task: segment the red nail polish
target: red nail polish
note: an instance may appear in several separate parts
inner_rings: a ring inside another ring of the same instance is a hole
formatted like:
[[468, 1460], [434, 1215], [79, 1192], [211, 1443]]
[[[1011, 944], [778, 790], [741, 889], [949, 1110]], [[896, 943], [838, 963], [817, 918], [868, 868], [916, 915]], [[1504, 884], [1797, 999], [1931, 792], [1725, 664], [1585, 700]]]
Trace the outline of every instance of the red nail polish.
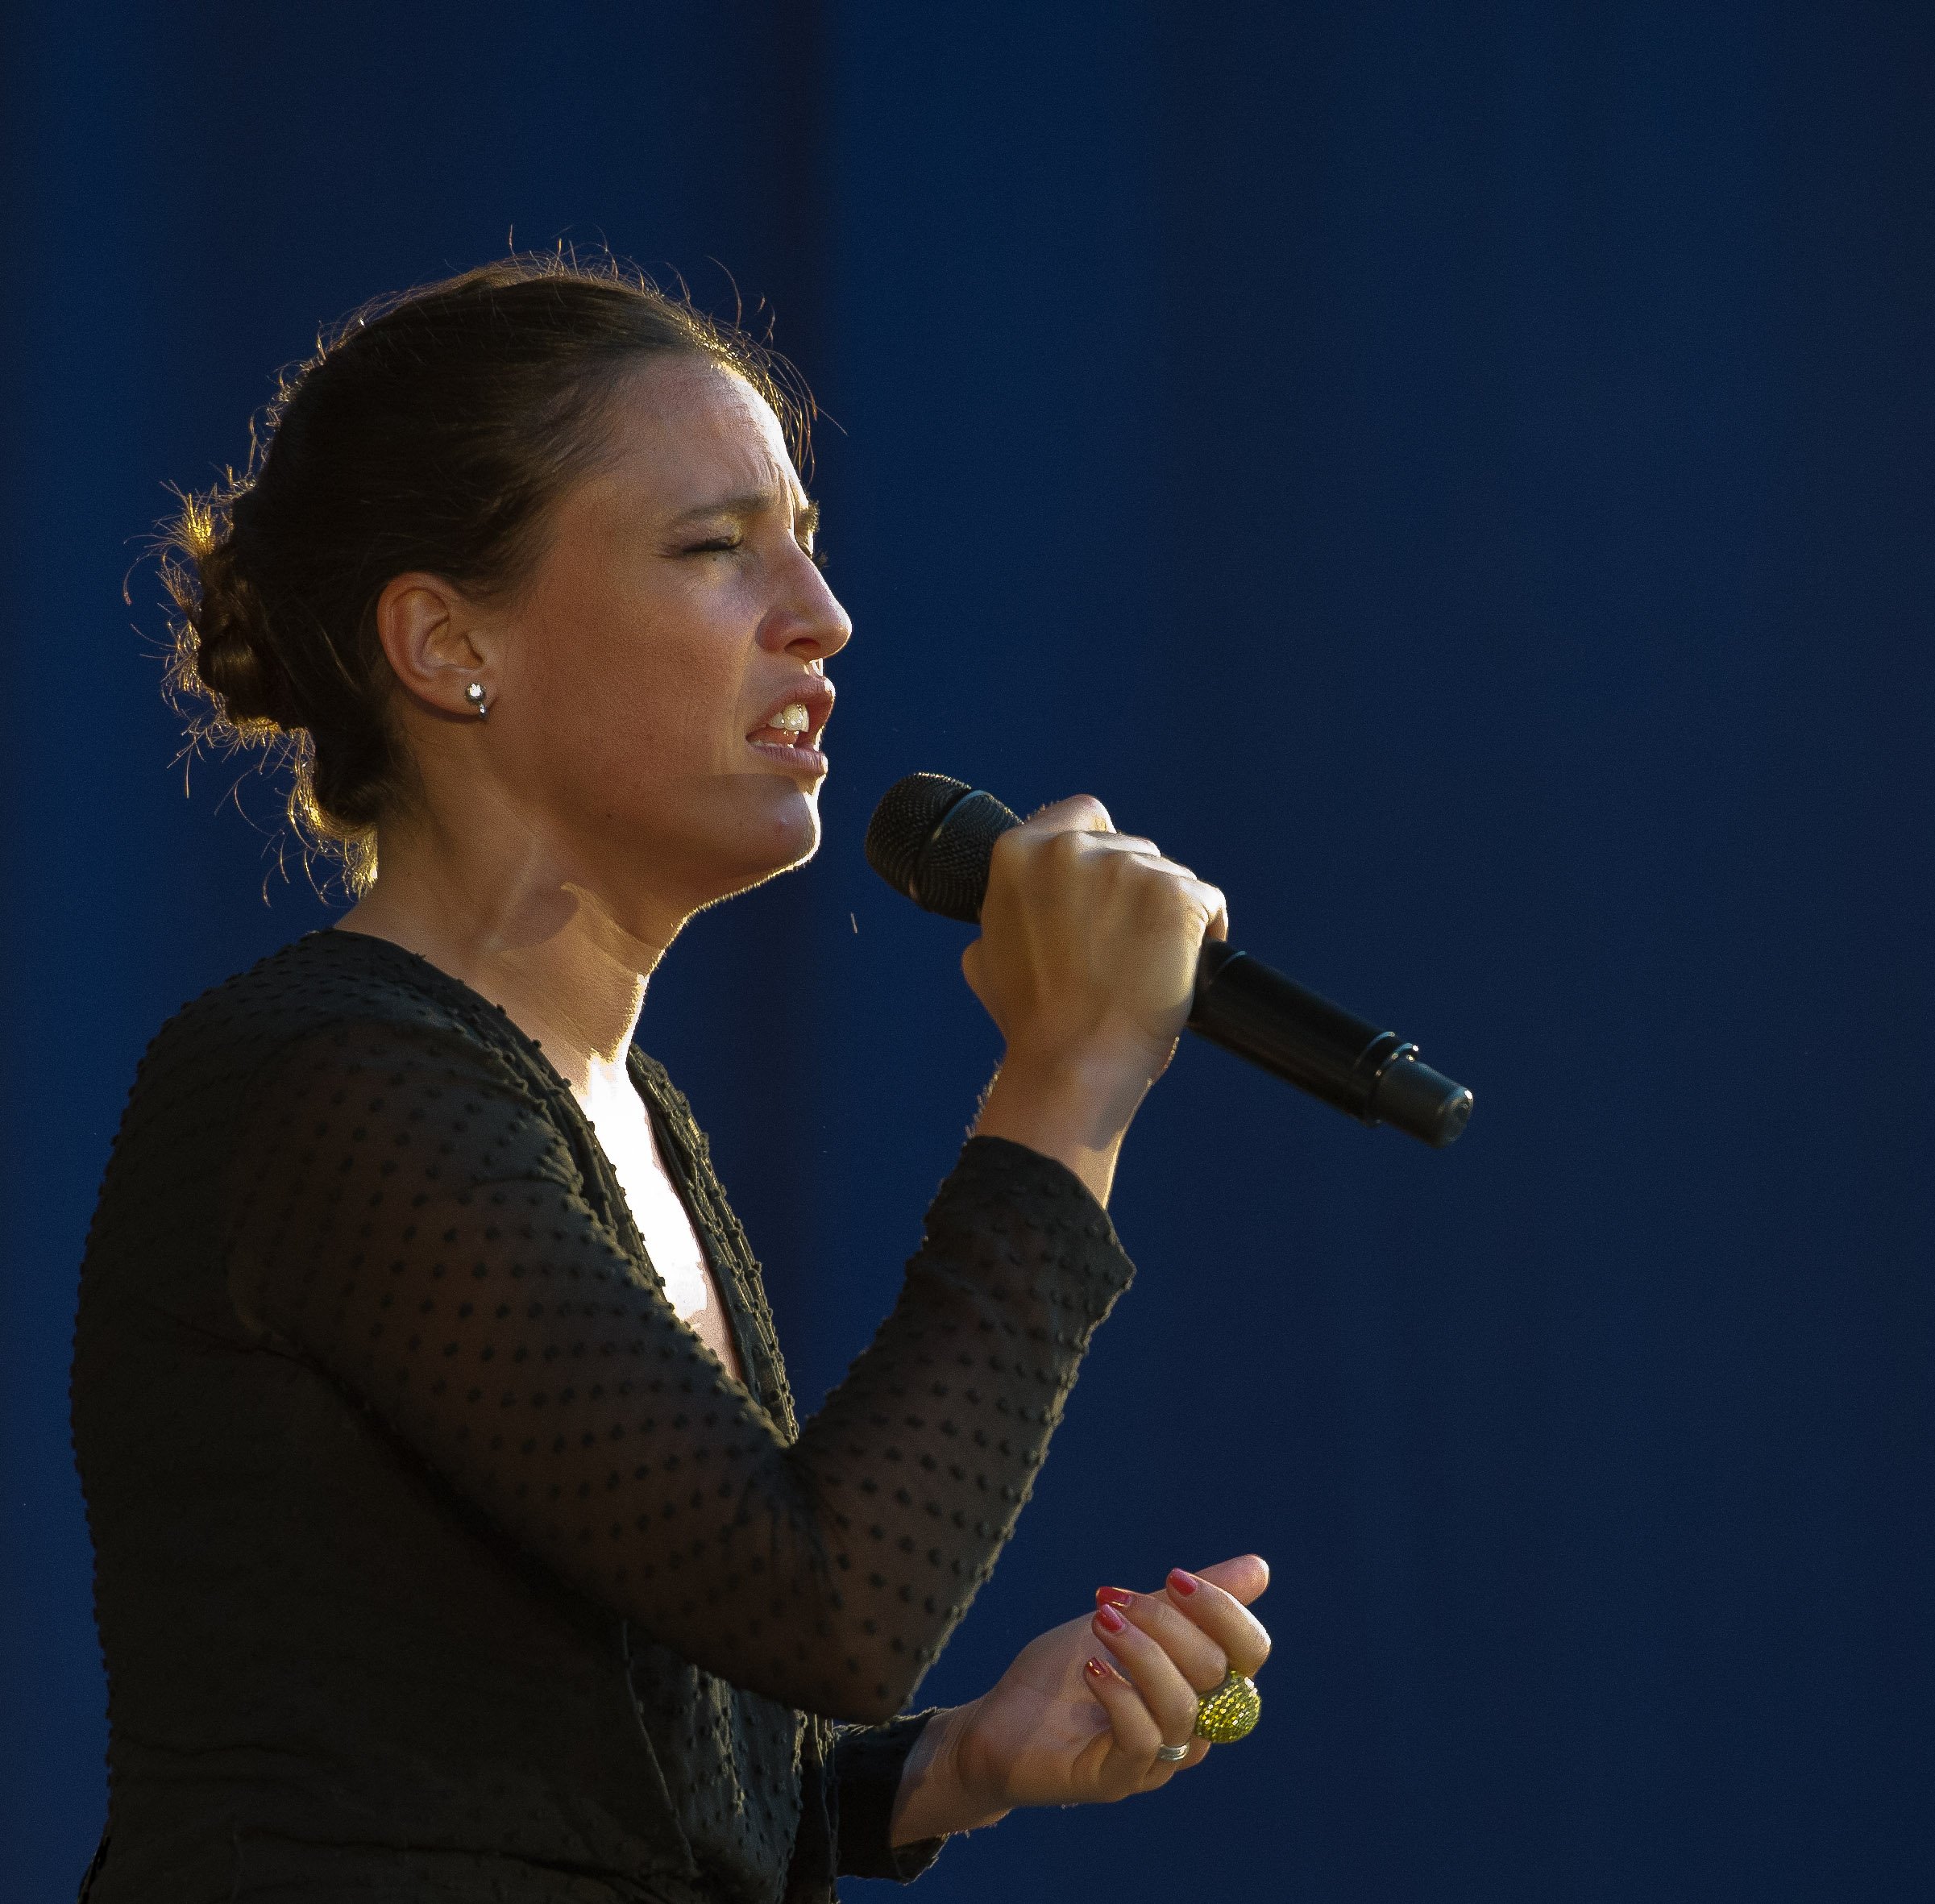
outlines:
[[1168, 1576], [1168, 1584], [1180, 1595], [1187, 1597], [1194, 1594], [1201, 1583], [1193, 1576], [1179, 1569], [1173, 1569]]
[[1099, 1607], [1095, 1618], [1107, 1632], [1115, 1633], [1123, 1631], [1126, 1624], [1120, 1613], [1111, 1605], [1104, 1604]]
[[1110, 1675], [1107, 1666], [1098, 1658], [1091, 1657], [1086, 1662], [1085, 1669], [1093, 1677], [1106, 1680]]
[[1134, 1595], [1127, 1590], [1111, 1587], [1103, 1587], [1097, 1590], [1096, 1597], [1098, 1604], [1119, 1608], [1125, 1608], [1133, 1603]]

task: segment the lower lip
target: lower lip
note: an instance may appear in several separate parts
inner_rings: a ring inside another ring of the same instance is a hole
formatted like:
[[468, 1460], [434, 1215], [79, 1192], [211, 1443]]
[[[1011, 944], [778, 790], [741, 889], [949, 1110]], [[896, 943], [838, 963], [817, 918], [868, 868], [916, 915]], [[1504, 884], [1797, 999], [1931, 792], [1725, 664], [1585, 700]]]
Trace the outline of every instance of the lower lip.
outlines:
[[824, 776], [828, 771], [828, 758], [816, 747], [808, 745], [783, 745], [773, 742], [755, 741], [748, 743], [757, 751], [795, 770]]

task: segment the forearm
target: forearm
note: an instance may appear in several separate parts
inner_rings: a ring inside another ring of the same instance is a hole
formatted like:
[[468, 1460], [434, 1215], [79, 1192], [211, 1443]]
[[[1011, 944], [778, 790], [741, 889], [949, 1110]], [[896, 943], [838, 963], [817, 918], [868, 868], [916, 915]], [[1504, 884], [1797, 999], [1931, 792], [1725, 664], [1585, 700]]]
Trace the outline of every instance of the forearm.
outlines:
[[[1100, 1208], [1057, 1162], [997, 1137], [972, 1143], [931, 1210], [922, 1247], [908, 1264], [901, 1299], [790, 1452], [793, 1464], [814, 1479], [811, 1494], [851, 1561], [837, 1577], [842, 1628], [854, 1657], [880, 1666], [872, 1678], [882, 1717], [900, 1709], [988, 1571], [1026, 1501], [1091, 1336], [1132, 1273]], [[906, 1538], [906, 1523], [925, 1531]]]
[[1146, 1066], [1103, 1055], [1040, 1056], [1010, 1049], [986, 1095], [973, 1133], [1022, 1144], [1065, 1165], [1106, 1208], [1123, 1140], [1151, 1082]]
[[[792, 1444], [644, 1281], [617, 1233], [587, 1198], [565, 1135], [484, 1052], [378, 1023], [293, 1044], [264, 1074], [261, 1112], [233, 1167], [237, 1193], [223, 1217], [234, 1297], [243, 1316], [314, 1361], [529, 1553], [693, 1662], [757, 1693], [834, 1718], [877, 1723], [899, 1711], [992, 1565], [1024, 1505], [1091, 1335], [1133, 1274], [1101, 1209], [1059, 1162], [997, 1138], [970, 1145], [936, 1198], [895, 1309], [824, 1406]], [[438, 1133], [456, 1079], [467, 1125], [450, 1134], [442, 1175], [411, 1195], [385, 1174], [403, 1142]], [[571, 1373], [592, 1353], [610, 1373], [586, 1383]]]

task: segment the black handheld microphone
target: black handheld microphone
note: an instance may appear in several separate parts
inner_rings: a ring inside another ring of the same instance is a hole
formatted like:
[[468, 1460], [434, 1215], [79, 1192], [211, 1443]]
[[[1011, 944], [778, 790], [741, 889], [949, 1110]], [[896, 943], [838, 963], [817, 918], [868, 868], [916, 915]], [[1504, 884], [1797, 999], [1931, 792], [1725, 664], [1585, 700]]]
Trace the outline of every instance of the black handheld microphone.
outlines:
[[[1208, 942], [1202, 948], [1188, 1029], [1371, 1125], [1387, 1123], [1437, 1148], [1448, 1145], [1463, 1133], [1472, 1110], [1472, 1092], [1419, 1062], [1416, 1046], [1354, 1016], [1226, 942]], [[995, 840], [1021, 821], [994, 796], [948, 776], [917, 772], [895, 783], [876, 806], [864, 842], [869, 863], [890, 885], [925, 909], [968, 923], [978, 923]]]

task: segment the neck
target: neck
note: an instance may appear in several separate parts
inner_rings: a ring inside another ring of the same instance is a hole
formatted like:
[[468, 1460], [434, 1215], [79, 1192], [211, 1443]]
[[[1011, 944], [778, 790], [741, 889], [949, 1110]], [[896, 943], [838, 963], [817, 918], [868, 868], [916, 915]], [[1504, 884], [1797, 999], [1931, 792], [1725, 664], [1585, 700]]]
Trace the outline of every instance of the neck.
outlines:
[[517, 1026], [536, 1041], [580, 1101], [587, 1101], [598, 1080], [622, 1075], [651, 974], [685, 918], [679, 908], [646, 902], [629, 908], [625, 924], [589, 882], [575, 878], [533, 841], [521, 851], [484, 850], [421, 823], [384, 827], [379, 840], [377, 883], [338, 923], [338, 929], [387, 938], [417, 954], [502, 1008]]

